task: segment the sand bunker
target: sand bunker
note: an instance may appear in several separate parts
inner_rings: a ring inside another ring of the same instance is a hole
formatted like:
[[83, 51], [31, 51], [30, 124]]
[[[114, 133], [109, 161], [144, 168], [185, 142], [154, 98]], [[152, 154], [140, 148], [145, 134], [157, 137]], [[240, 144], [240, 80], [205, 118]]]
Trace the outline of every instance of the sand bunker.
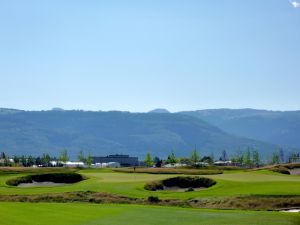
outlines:
[[61, 186], [66, 185], [66, 183], [62, 183], [46, 182], [37, 182], [33, 181], [32, 183], [21, 183], [16, 186], [21, 187], [40, 187], [55, 186]]
[[284, 209], [279, 212], [286, 212], [299, 213], [300, 212], [300, 208], [292, 208], [288, 209]]
[[144, 188], [147, 190], [155, 191], [160, 190], [185, 192], [186, 191], [192, 191], [204, 189], [212, 186], [216, 184], [216, 183], [217, 182], [212, 179], [203, 177], [193, 176], [180, 176], [176, 177], [170, 178], [163, 180], [157, 181], [153, 181], [145, 184]]
[[300, 168], [293, 168], [295, 169], [290, 169], [289, 172], [291, 175], [300, 175]]
[[79, 182], [85, 179], [82, 175], [75, 173], [71, 172], [73, 173], [55, 173], [35, 174], [16, 178], [8, 180], [6, 184], [14, 186], [23, 187], [28, 187], [47, 186], [59, 186], [67, 184], [71, 184]]

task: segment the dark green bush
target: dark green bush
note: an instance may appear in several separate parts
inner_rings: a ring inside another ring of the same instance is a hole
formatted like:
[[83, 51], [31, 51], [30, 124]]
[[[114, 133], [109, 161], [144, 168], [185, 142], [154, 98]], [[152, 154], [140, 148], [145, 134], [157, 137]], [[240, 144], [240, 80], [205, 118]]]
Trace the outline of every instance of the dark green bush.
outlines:
[[156, 196], [149, 196], [148, 199], [149, 202], [156, 203], [160, 201], [158, 197]]
[[190, 192], [195, 190], [194, 189], [190, 187], [190, 188], [187, 189], [186, 192]]

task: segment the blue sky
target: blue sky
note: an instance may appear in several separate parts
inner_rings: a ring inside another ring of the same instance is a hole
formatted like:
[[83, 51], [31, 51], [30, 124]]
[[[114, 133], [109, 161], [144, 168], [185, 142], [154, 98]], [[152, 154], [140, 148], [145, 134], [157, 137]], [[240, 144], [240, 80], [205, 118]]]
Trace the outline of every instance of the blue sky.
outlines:
[[100, 1], [72, 1], [60, 0], [28, 1], [2, 0], [0, 4], [0, 107], [18, 108], [29, 110], [51, 109], [53, 106], [68, 109], [147, 111], [154, 108], [162, 107], [174, 111], [213, 108], [242, 108], [246, 107], [277, 110], [300, 110], [300, 6], [297, 1], [281, 0], [253, 0], [249, 1], [235, 0], [192, 0], [178, 1], [174, 0]]

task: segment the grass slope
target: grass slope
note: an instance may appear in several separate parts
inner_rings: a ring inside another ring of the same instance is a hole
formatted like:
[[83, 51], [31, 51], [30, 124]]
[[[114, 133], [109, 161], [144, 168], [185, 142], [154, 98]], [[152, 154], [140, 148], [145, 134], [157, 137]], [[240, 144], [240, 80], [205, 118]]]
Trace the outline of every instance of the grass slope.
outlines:
[[25, 175], [23, 174], [4, 174], [0, 175], [0, 192], [2, 195], [23, 194], [58, 193], [77, 191], [91, 191], [112, 193], [132, 197], [146, 198], [152, 194], [161, 198], [185, 199], [205, 197], [220, 197], [246, 195], [300, 195], [300, 177], [296, 176], [286, 175], [263, 170], [259, 171], [243, 172], [227, 172], [223, 174], [204, 176], [216, 180], [217, 184], [210, 188], [198, 191], [188, 192], [156, 191], [156, 192], [144, 190], [144, 186], [146, 182], [164, 179], [179, 175], [173, 174], [164, 174], [120, 173], [109, 170], [98, 170], [92, 169], [88, 170], [82, 170], [78, 172], [90, 179], [74, 184], [56, 187], [38, 187], [24, 188], [7, 186], [5, 182], [9, 179]]
[[17, 224], [30, 225], [49, 225], [47, 224], [66, 225], [72, 224], [81, 225], [125, 225], [129, 224], [134, 225], [145, 225], [164, 224], [166, 223], [174, 225], [193, 225], [197, 224], [214, 225], [216, 224], [229, 225], [233, 224], [238, 225], [263, 225], [267, 224], [278, 225], [295, 225], [300, 223], [300, 215], [296, 214], [275, 212], [256, 212], [252, 211], [218, 210], [188, 209], [172, 207], [138, 206], [140, 205], [107, 205], [85, 204], [29, 203], [0, 203], [0, 211], [1, 225], [13, 225]]

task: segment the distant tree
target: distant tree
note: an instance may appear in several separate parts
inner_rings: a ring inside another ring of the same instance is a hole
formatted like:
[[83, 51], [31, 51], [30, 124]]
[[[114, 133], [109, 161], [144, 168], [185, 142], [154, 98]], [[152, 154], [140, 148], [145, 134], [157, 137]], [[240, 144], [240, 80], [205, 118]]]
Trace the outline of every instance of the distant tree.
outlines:
[[280, 158], [278, 153], [276, 152], [274, 152], [272, 156], [271, 164], [274, 165], [275, 164], [279, 164], [280, 162]]
[[146, 156], [144, 161], [147, 167], [149, 167], [153, 166], [153, 162], [152, 157], [150, 152], [147, 152]]
[[237, 161], [241, 166], [243, 164], [244, 160], [244, 155], [242, 151], [239, 151], [237, 154]]
[[238, 164], [237, 156], [234, 156], [230, 158], [230, 161], [234, 164], [236, 164], [234, 165]]
[[212, 160], [211, 156], [203, 156], [201, 160], [200, 161], [205, 163], [212, 164], [213, 164], [213, 158]]
[[212, 152], [209, 157], [211, 158], [211, 163], [209, 164], [213, 164], [215, 160], [214, 153]]
[[27, 160], [25, 156], [23, 154], [20, 159], [20, 161], [24, 167], [27, 167]]
[[7, 158], [5, 152], [1, 152], [0, 157], [0, 159], [4, 159]]
[[231, 161], [241, 166], [242, 164], [243, 166], [244, 160], [244, 153], [240, 150], [238, 151], [237, 152], [231, 160], [233, 160]]
[[168, 157], [166, 161], [166, 163], [173, 164], [175, 164], [177, 161], [176, 157], [173, 150], [171, 150], [171, 152]]
[[161, 167], [162, 165], [162, 160], [158, 157], [154, 157], [153, 161], [156, 168], [157, 167]]
[[27, 159], [27, 166], [33, 166], [35, 164], [35, 160], [33, 156], [29, 155]]
[[10, 164], [9, 160], [9, 156], [3, 152], [1, 154], [1, 158], [3, 162], [4, 167], [5, 166], [9, 166]]
[[91, 166], [93, 162], [93, 158], [91, 154], [89, 153], [91, 152], [89, 152], [87, 157], [85, 161], [86, 165], [90, 167]]
[[191, 164], [194, 166], [199, 162], [200, 158], [200, 156], [196, 149], [194, 149], [191, 154], [190, 159]]
[[221, 154], [221, 157], [219, 159], [222, 161], [227, 161], [228, 159], [227, 153], [226, 150], [223, 150]]
[[300, 160], [299, 153], [293, 152], [291, 154], [290, 152], [289, 159], [289, 163], [291, 163], [298, 162], [299, 158]]
[[69, 162], [69, 158], [67, 149], [63, 149], [65, 150], [62, 150], [59, 157], [59, 161], [66, 163], [68, 160]]
[[280, 163], [285, 163], [285, 161], [284, 152], [282, 148], [280, 148], [279, 153], [279, 159]]
[[295, 162], [299, 162], [300, 158], [300, 154], [298, 152], [296, 155]]
[[86, 161], [86, 159], [82, 150], [80, 150], [77, 157], [78, 161], [83, 162], [85, 163]]
[[256, 150], [254, 150], [252, 154], [253, 156], [253, 163], [257, 168], [260, 164], [260, 159], [259, 152]]
[[39, 156], [35, 158], [35, 165], [40, 166], [38, 165], [42, 165], [42, 163], [41, 156], [40, 158]]
[[15, 164], [19, 164], [20, 162], [20, 158], [16, 155], [14, 155], [13, 158], [13, 160]]
[[246, 166], [250, 167], [252, 163], [251, 160], [251, 155], [250, 148], [249, 146], [245, 152], [245, 154], [243, 158], [243, 164]]
[[49, 154], [44, 154], [46, 153], [43, 154], [41, 159], [42, 163], [43, 166], [47, 166], [47, 168], [50, 164], [51, 158]]

